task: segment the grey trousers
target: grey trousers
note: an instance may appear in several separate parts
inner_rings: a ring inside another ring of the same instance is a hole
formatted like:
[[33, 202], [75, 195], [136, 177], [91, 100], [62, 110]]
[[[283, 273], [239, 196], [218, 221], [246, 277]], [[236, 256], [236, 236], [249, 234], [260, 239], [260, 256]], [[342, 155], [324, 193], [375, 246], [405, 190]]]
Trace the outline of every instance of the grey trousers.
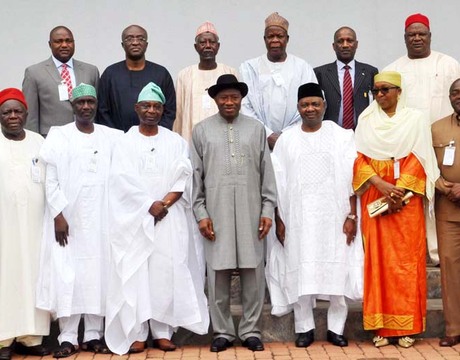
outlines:
[[[263, 309], [265, 294], [265, 285], [264, 264], [262, 260], [257, 268], [239, 269], [241, 290], [241, 297], [243, 310], [243, 314], [238, 327], [238, 337], [243, 341], [252, 336], [261, 338], [261, 333], [258, 325]], [[232, 269], [216, 271], [207, 266], [208, 291], [210, 315], [214, 333], [214, 338], [219, 337], [223, 337], [230, 341], [236, 340], [236, 335], [235, 328], [230, 310], [230, 295]]]

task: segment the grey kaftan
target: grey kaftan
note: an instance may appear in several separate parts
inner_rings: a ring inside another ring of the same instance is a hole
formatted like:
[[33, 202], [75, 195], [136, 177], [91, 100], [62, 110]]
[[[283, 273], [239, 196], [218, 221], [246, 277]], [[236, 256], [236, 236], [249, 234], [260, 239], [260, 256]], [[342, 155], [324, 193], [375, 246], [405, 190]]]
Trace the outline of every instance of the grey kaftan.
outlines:
[[197, 222], [208, 217], [212, 220], [215, 234], [215, 241], [204, 240], [206, 261], [213, 270], [220, 270], [238, 268], [256, 268], [263, 258], [263, 242], [258, 239], [260, 217], [272, 217], [276, 202], [276, 190], [274, 174], [263, 124], [256, 120], [241, 114], [230, 124], [217, 113], [194, 126], [192, 138], [191, 156], [194, 169], [193, 206]]

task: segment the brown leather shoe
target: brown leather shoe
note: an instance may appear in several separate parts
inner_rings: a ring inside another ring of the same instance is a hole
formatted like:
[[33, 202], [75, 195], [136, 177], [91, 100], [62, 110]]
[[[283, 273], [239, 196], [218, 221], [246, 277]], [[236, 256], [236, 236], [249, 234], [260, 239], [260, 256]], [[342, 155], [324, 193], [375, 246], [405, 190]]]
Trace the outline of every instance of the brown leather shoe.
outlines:
[[161, 349], [159, 350], [168, 351], [174, 351], [176, 348], [176, 346], [171, 340], [164, 338], [160, 339], [156, 339], [153, 341], [154, 347]]
[[140, 353], [144, 351], [146, 347], [146, 342], [144, 341], [136, 341], [130, 346], [129, 351], [129, 353]]
[[460, 344], [460, 336], [445, 336], [444, 338], [440, 339], [439, 344], [439, 346], [444, 347], [451, 347], [457, 345], [459, 342]]

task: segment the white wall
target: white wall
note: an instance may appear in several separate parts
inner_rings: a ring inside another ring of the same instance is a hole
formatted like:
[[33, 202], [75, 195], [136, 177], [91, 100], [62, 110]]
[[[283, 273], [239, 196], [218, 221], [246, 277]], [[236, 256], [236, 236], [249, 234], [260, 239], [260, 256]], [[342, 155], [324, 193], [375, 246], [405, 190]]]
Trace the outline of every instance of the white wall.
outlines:
[[460, 4], [459, 0], [334, 0], [245, 0], [16, 0], [12, 1], [0, 0], [2, 7], [0, 14], [0, 41], [2, 50], [0, 58], [0, 89], [8, 87], [20, 87], [25, 67], [43, 60], [51, 55], [47, 42], [50, 29], [57, 25], [66, 25], [73, 31], [76, 42], [75, 58], [97, 65], [101, 73], [109, 65], [123, 59], [123, 52], [120, 44], [122, 28], [134, 23], [145, 27], [149, 34], [148, 59], [168, 67], [174, 79], [180, 69], [198, 61], [193, 45], [196, 28], [207, 19], [214, 23], [220, 36], [221, 46], [218, 61], [237, 67], [243, 60], [261, 55], [265, 51], [263, 40], [264, 20], [272, 11], [277, 11], [290, 21], [290, 40], [288, 51], [305, 59], [314, 67], [336, 59], [331, 46], [334, 30], [343, 25], [352, 26], [358, 34], [359, 46], [356, 58], [381, 68], [405, 53], [403, 34], [405, 17], [416, 12], [422, 12], [430, 18], [432, 34], [432, 48], [460, 59], [460, 42], [456, 33]]

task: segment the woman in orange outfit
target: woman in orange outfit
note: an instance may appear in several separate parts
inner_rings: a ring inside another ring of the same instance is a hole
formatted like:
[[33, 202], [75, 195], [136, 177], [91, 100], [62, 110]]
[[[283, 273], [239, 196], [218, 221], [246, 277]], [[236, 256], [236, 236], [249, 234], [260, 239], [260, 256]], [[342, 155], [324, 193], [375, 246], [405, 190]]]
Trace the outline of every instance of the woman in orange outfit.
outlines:
[[[425, 195], [430, 201], [433, 197], [435, 181], [440, 177], [432, 144], [429, 122], [419, 110], [406, 108], [398, 102], [401, 92], [401, 75], [396, 72], [383, 72], [375, 76], [373, 93], [376, 100], [360, 115], [356, 132], [356, 143], [358, 155], [354, 168], [353, 188], [361, 196], [362, 214], [362, 233], [365, 252], [363, 321], [365, 330], [374, 330], [376, 334], [373, 340], [376, 347], [388, 345], [391, 338], [397, 337], [399, 346], [408, 348], [414, 344], [413, 335], [424, 332], [426, 320], [426, 250], [423, 199]], [[389, 206], [387, 213], [371, 218], [367, 210], [367, 205], [384, 196]], [[415, 195], [403, 206], [403, 198], [409, 190]]]

